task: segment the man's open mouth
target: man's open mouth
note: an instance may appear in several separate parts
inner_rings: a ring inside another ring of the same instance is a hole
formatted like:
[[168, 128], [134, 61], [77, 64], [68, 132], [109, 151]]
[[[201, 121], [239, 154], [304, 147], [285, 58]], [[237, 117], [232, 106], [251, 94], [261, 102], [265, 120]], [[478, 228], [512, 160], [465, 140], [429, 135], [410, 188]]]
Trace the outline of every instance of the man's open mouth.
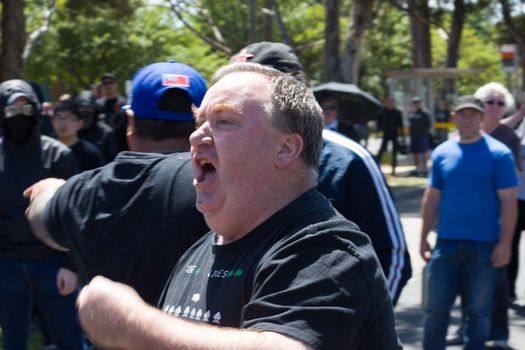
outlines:
[[200, 173], [198, 178], [199, 182], [204, 181], [209, 178], [215, 174], [216, 170], [212, 163], [209, 160], [205, 159], [201, 159], [199, 163], [201, 169], [201, 173]]

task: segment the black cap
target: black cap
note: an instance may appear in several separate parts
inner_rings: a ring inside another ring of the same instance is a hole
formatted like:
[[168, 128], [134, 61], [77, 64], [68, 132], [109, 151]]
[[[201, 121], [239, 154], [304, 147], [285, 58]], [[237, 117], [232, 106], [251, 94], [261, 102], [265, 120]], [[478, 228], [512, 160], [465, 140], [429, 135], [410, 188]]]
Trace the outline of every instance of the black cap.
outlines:
[[231, 62], [249, 62], [256, 63], [273, 68], [286, 73], [302, 73], [303, 69], [298, 58], [290, 46], [282, 43], [270, 42], [264, 41], [250, 44], [244, 48], [238, 53], [231, 57]]
[[29, 99], [30, 103], [33, 104], [36, 110], [39, 110], [40, 106], [39, 100], [35, 92], [29, 83], [25, 81], [18, 79], [13, 79], [5, 81], [0, 84], [0, 117], [3, 117], [3, 111], [6, 106], [14, 102], [15, 99], [20, 96], [24, 96]]
[[103, 74], [101, 78], [101, 81], [103, 81], [107, 79], [110, 79], [116, 81], [117, 79], [116, 75], [114, 73], [108, 72], [104, 74]]
[[482, 106], [481, 101], [477, 99], [472, 95], [463, 95], [458, 98], [454, 107], [454, 112], [457, 112], [461, 110], [469, 108], [474, 109], [484, 114], [484, 110]]
[[56, 113], [60, 111], [71, 111], [75, 116], [79, 117], [81, 116], [78, 110], [78, 104], [74, 101], [70, 99], [62, 101], [60, 101], [56, 104], [55, 105], [54, 109], [54, 113]]

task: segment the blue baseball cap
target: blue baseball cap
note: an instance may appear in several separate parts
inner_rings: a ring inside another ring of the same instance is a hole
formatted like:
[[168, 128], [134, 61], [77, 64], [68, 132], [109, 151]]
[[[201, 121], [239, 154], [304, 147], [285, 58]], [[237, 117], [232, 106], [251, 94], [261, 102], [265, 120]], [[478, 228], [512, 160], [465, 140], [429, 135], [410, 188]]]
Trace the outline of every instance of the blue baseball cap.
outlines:
[[166, 91], [172, 89], [179, 89], [185, 91], [189, 96], [193, 105], [199, 107], [206, 92], [207, 88], [205, 80], [196, 70], [189, 66], [175, 61], [170, 61], [151, 64], [140, 69], [133, 78], [131, 93], [129, 97], [130, 103], [129, 107], [134, 113], [136, 118], [153, 119], [158, 119], [172, 121], [193, 121], [193, 115], [192, 111], [178, 112], [160, 109], [160, 100]]

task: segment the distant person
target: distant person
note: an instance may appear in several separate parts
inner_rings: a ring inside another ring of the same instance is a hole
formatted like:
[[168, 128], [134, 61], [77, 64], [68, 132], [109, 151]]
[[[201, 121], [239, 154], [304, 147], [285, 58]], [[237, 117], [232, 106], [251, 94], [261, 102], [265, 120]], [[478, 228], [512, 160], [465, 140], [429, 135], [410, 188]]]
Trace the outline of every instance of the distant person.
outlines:
[[421, 104], [421, 100], [418, 96], [412, 97], [412, 111], [409, 115], [410, 152], [413, 154], [414, 160], [415, 170], [411, 172], [411, 175], [417, 175], [424, 176], [428, 175], [427, 162], [428, 153], [431, 148], [431, 140], [430, 129], [432, 124], [430, 116], [423, 108]]
[[67, 147], [56, 140], [42, 135], [38, 128], [38, 116], [40, 105], [35, 93], [29, 84], [24, 81], [15, 79], [6, 81], [0, 84], [0, 120], [5, 132], [4, 136], [0, 138], [0, 297], [0, 323], [4, 350], [26, 349], [30, 330], [30, 317], [33, 303], [37, 303], [39, 311], [43, 316], [57, 346], [62, 349], [83, 349], [83, 337], [78, 322], [75, 308], [76, 292], [76, 279], [75, 268], [62, 252], [45, 245], [35, 237], [24, 214], [29, 201], [22, 196], [24, 189], [37, 181], [50, 176], [66, 179], [77, 173], [77, 167], [72, 153]]
[[342, 121], [338, 116], [339, 112], [339, 108], [337, 98], [333, 97], [326, 96], [319, 99], [319, 103], [323, 111], [324, 122], [325, 124], [325, 129], [331, 130], [339, 133], [359, 143], [359, 136], [355, 128], [352, 124]]
[[501, 122], [506, 112], [514, 109], [515, 105], [514, 99], [506, 87], [499, 83], [492, 82], [482, 86], [476, 90], [475, 97], [483, 103], [484, 112], [483, 131], [505, 144], [511, 149], [517, 168], [521, 170], [520, 141], [516, 133], [513, 129]]
[[51, 125], [49, 117], [52, 115], [51, 111], [53, 106], [51, 102], [45, 101], [44, 93], [40, 84], [32, 80], [28, 80], [29, 85], [32, 87], [37, 97], [41, 107], [38, 115], [38, 119], [39, 127], [41, 134], [52, 137], [55, 137], [53, 129]]
[[[517, 173], [522, 169], [522, 160], [520, 147], [521, 141], [514, 130], [508, 126], [501, 123], [506, 111], [510, 111], [514, 109], [514, 99], [506, 87], [499, 83], [492, 82], [479, 87], [474, 96], [483, 102], [484, 112], [483, 130], [488, 134], [504, 144], [511, 150], [515, 161]], [[508, 295], [508, 284], [507, 265], [498, 269], [497, 283], [496, 288], [499, 291], [495, 295], [492, 317], [492, 322], [491, 333], [488, 344], [505, 348], [508, 347], [509, 332], [508, 321], [508, 308], [509, 304]]]
[[391, 302], [384, 277], [367, 236], [340, 215], [316, 189], [319, 157], [322, 145], [322, 113], [311, 91], [302, 83], [282, 72], [255, 64], [237, 63], [225, 67], [217, 72], [217, 81], [208, 91], [196, 115], [197, 129], [190, 138], [198, 206], [212, 231], [190, 248], [174, 270], [161, 301], [162, 311], [147, 305], [129, 287], [98, 277], [83, 289], [78, 301], [81, 324], [95, 343], [108, 348], [157, 348], [187, 349], [195, 347], [206, 349], [334, 349], [401, 349], [395, 329]]
[[156, 305], [166, 282], [176, 262], [189, 247], [209, 230], [202, 216], [195, 208], [195, 191], [192, 185], [193, 174], [189, 152], [189, 135], [196, 129], [191, 106], [199, 106], [206, 91], [205, 79], [191, 67], [177, 62], [160, 62], [145, 66], [136, 73], [132, 85], [133, 98], [128, 110], [129, 121], [127, 134], [131, 150], [119, 153], [114, 161], [101, 168], [80, 174], [65, 182], [54, 179], [43, 180], [25, 193], [33, 199], [28, 213], [37, 236], [49, 245], [58, 245], [70, 250], [71, 256], [76, 260], [83, 282], [87, 282], [96, 275], [101, 275], [132, 286], [147, 303]]
[[[520, 172], [521, 164], [520, 140], [515, 131], [501, 122], [505, 112], [514, 108], [514, 100], [510, 93], [502, 84], [493, 82], [484, 85], [477, 90], [474, 96], [482, 103], [484, 110], [484, 116], [482, 128], [484, 132], [504, 144], [511, 150], [516, 166], [516, 171]], [[507, 348], [509, 336], [508, 317], [508, 296], [507, 265], [498, 269], [498, 275], [496, 285], [498, 292], [494, 294], [491, 333], [488, 344], [495, 347]], [[464, 326], [464, 320], [454, 335], [447, 337], [447, 344], [453, 345], [458, 344], [462, 344], [463, 340]]]
[[56, 135], [56, 138], [71, 149], [75, 157], [76, 162], [80, 171], [90, 170], [104, 165], [104, 157], [98, 148], [94, 145], [80, 138], [78, 134], [84, 125], [84, 121], [79, 113], [77, 104], [70, 100], [57, 103], [54, 108], [54, 113], [51, 119], [51, 123]]
[[100, 114], [100, 118], [111, 127], [114, 133], [118, 152], [129, 149], [128, 148], [126, 136], [127, 120], [126, 114], [120, 109], [127, 103], [125, 98], [119, 95], [118, 91], [117, 78], [114, 73], [106, 73], [101, 76], [100, 85], [101, 97], [96, 100], [97, 109]]
[[[377, 122], [378, 124], [378, 130], [382, 132], [382, 140], [380, 148], [377, 154], [377, 157], [380, 162], [383, 154], [387, 149], [390, 141], [392, 145], [392, 175], [396, 175], [397, 157], [397, 153], [402, 151], [405, 147], [404, 136], [404, 129], [402, 115], [401, 111], [396, 108], [394, 97], [391, 96], [386, 99], [384, 107], [378, 116]], [[402, 142], [399, 141], [401, 138]]]
[[[518, 202], [518, 220], [513, 240], [511, 261], [507, 267], [509, 287], [509, 301], [513, 301], [517, 298], [516, 287], [516, 283], [520, 261], [520, 240], [522, 232], [525, 228], [525, 172], [522, 165], [522, 169], [519, 173]], [[502, 123], [514, 129], [520, 139], [520, 152], [522, 159], [522, 163], [525, 156], [525, 124], [524, 120], [525, 116], [525, 93], [523, 95], [515, 113], [511, 116], [502, 120]]]
[[110, 162], [114, 159], [118, 152], [114, 134], [111, 128], [103, 121], [99, 118], [99, 114], [90, 91], [83, 91], [75, 96], [74, 101], [78, 106], [78, 111], [83, 121], [83, 127], [79, 132], [79, 137], [95, 145], [102, 153], [106, 163]]
[[444, 99], [439, 99], [437, 107], [436, 107], [434, 115], [436, 124], [438, 123], [441, 125], [435, 125], [435, 136], [436, 144], [439, 144], [447, 140], [448, 140], [448, 136], [449, 128], [443, 124], [445, 124], [450, 122], [451, 113], [447, 105], [447, 101]]
[[[517, 179], [514, 160], [510, 151], [504, 144], [481, 132], [484, 110], [474, 96], [463, 96], [457, 99], [454, 118], [458, 131], [458, 138], [451, 139], [438, 146], [433, 152], [429, 187], [425, 191], [422, 203], [422, 222], [420, 249], [421, 256], [427, 263], [427, 301], [423, 343], [424, 349], [444, 349], [451, 308], [457, 295], [461, 295], [466, 310], [464, 343], [466, 349], [484, 349], [490, 334], [492, 301], [496, 286], [497, 270], [509, 262], [512, 238], [516, 216], [516, 191]], [[426, 238], [437, 222], [437, 244], [432, 250]]]
[[[403, 230], [400, 220], [400, 216], [387, 183], [380, 169], [370, 153], [359, 144], [335, 131], [323, 129], [323, 146], [320, 159], [318, 189], [342, 215], [359, 226], [363, 231], [369, 235], [387, 280], [392, 299], [395, 306], [403, 288], [411, 276], [411, 266]], [[287, 73], [301, 81], [306, 82], [306, 78], [300, 62], [290, 46], [282, 43], [262, 41], [250, 44], [232, 57], [231, 62], [247, 62], [258, 63]]]

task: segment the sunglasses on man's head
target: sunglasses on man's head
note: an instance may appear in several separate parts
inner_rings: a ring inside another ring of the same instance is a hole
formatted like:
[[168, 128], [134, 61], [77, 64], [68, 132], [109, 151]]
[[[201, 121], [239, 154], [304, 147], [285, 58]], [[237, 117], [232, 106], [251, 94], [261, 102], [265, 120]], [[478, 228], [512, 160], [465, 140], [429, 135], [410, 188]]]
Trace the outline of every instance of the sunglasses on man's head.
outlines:
[[25, 104], [23, 105], [14, 105], [8, 106], [4, 108], [4, 113], [6, 118], [10, 118], [19, 115], [32, 116], [33, 114], [33, 106], [30, 104]]
[[485, 103], [492, 106], [492, 105], [497, 104], [499, 106], [505, 106], [505, 102], [501, 101], [500, 101], [489, 100], [485, 101]]
[[320, 107], [323, 109], [321, 110], [336, 110], [337, 108], [337, 106], [333, 105], [324, 105]]

